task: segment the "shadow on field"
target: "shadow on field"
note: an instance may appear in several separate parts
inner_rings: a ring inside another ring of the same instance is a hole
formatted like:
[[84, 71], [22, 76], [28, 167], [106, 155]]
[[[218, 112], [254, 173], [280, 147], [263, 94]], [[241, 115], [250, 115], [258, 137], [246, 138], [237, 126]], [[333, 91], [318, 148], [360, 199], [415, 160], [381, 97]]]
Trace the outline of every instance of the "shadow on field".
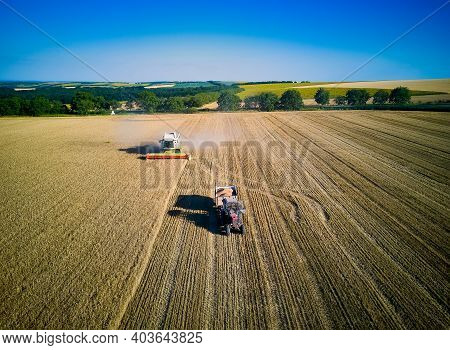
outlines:
[[159, 144], [154, 142], [146, 144], [125, 148], [121, 148], [117, 150], [124, 152], [128, 154], [134, 154], [138, 155], [138, 159], [144, 160], [146, 159], [145, 155], [148, 153], [159, 153], [161, 149]]
[[213, 199], [209, 197], [198, 195], [179, 195], [175, 204], [175, 208], [167, 213], [171, 216], [184, 218], [190, 222], [194, 223], [198, 227], [204, 228], [213, 234], [222, 234], [218, 228], [216, 216], [215, 217], [214, 203]]

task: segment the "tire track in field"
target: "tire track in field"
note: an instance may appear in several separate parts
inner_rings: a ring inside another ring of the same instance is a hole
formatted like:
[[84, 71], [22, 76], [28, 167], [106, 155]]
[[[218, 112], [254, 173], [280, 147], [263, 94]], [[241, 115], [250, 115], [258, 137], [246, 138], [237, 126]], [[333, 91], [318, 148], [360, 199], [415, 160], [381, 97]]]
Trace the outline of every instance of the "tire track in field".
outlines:
[[[404, 146], [413, 147], [417, 151], [425, 149], [428, 152], [432, 153], [438, 157], [446, 159], [450, 154], [443, 139], [439, 137], [429, 136], [426, 139], [432, 142], [428, 143], [423, 143], [423, 138], [415, 132], [411, 132], [408, 134], [404, 133], [404, 128], [398, 127], [392, 123], [388, 125], [373, 118], [370, 113], [365, 113], [361, 115], [365, 119], [366, 123], [362, 124], [358, 121], [352, 120], [350, 123], [356, 126], [381, 134], [386, 137], [395, 141], [396, 142], [400, 141]], [[342, 122], [349, 122], [345, 115], [331, 114], [331, 118], [337, 119]]]
[[[198, 268], [185, 268], [192, 265], [192, 261], [202, 259], [202, 251], [198, 249], [190, 249], [194, 244], [201, 243], [207, 244], [205, 240], [190, 233], [198, 233], [193, 224], [181, 216], [170, 214], [176, 211], [180, 196], [187, 196], [186, 208], [192, 207], [188, 203], [194, 204], [190, 196], [196, 187], [197, 171], [199, 161], [194, 152], [192, 161], [187, 162], [183, 172], [169, 201], [172, 210], [163, 214], [163, 221], [153, 245], [151, 254], [142, 279], [137, 291], [130, 302], [119, 326], [121, 328], [146, 329], [171, 328], [200, 328], [198, 322], [202, 322], [203, 318], [198, 316], [203, 314], [203, 303], [197, 298], [202, 297], [203, 293], [195, 293], [191, 291], [200, 288], [204, 289], [206, 275], [201, 272], [203, 268], [203, 261]], [[201, 118], [191, 119], [189, 131], [184, 133], [190, 137], [194, 131], [198, 129]], [[203, 280], [195, 284], [195, 270]], [[186, 216], [191, 213], [187, 208]], [[196, 318], [191, 314], [196, 311]], [[181, 294], [187, 297], [180, 299]]]
[[[212, 324], [215, 329], [264, 329], [270, 326], [273, 321], [265, 302], [267, 294], [264, 279], [264, 274], [261, 270], [263, 262], [258, 258], [257, 249], [253, 240], [249, 240], [252, 235], [252, 229], [247, 225], [248, 230], [245, 236], [235, 233], [228, 237], [214, 236], [217, 257], [216, 276], [214, 276], [218, 299], [217, 304], [217, 317]], [[241, 185], [238, 173], [237, 157], [234, 153], [237, 139], [236, 124], [227, 114], [221, 118], [220, 127], [228, 143], [221, 145], [218, 166], [218, 184], [236, 184], [241, 192]], [[246, 217], [244, 223], [248, 222]]]
[[[274, 300], [274, 282], [270, 275], [268, 261], [260, 240], [257, 236], [256, 223], [252, 215], [245, 215], [245, 223], [247, 230], [245, 239], [247, 240], [252, 236], [252, 243], [256, 252], [255, 256], [257, 256], [259, 261], [259, 272], [261, 275], [260, 282], [263, 286], [261, 291], [262, 299], [259, 303], [263, 302], [266, 306], [266, 319], [263, 324], [264, 328], [273, 329], [279, 329], [283, 327], [282, 321], [278, 311], [277, 304]], [[240, 157], [235, 148], [232, 148], [234, 163], [234, 167], [237, 171], [239, 180], [238, 186], [240, 198], [249, 209], [250, 207], [250, 202], [245, 179], [243, 175], [243, 167], [238, 165], [239, 162], [245, 166], [252, 164], [248, 159]], [[248, 130], [248, 128], [243, 128], [241, 119], [238, 123], [241, 130]], [[247, 251], [246, 254], [251, 255]]]
[[[138, 271], [134, 281], [131, 285], [130, 292], [123, 294], [126, 295], [118, 310], [117, 316], [113, 318], [108, 328], [113, 329], [118, 329], [120, 326], [131, 301], [134, 299], [139, 287], [142, 283], [142, 280], [144, 276], [152, 254], [154, 244], [158, 237], [164, 220], [165, 214], [169, 206], [171, 200], [177, 188], [179, 182], [184, 172], [187, 162], [187, 161], [182, 160], [183, 164], [175, 181], [168, 193], [167, 196], [162, 205], [163, 211], [158, 218], [152, 230], [152, 237], [148, 245], [146, 253], [142, 258], [141, 269]], [[189, 121], [185, 121], [181, 128], [189, 128]], [[173, 162], [171, 159], [169, 162]]]
[[[432, 221], [422, 222], [429, 216], [428, 212], [423, 212], [423, 208], [415, 208], [411, 199], [405, 203], [405, 199], [400, 196], [398, 205], [396, 199], [399, 194], [398, 189], [390, 186], [379, 186], [387, 181], [376, 177], [377, 169], [371, 174], [364, 175], [360, 170], [364, 168], [357, 169], [360, 158], [352, 158], [351, 154], [345, 152], [344, 156], [339, 157], [342, 163], [346, 165], [350, 169], [359, 175], [363, 174], [366, 179], [374, 186], [374, 190], [378, 191], [382, 191], [382, 194], [377, 196], [371, 196], [369, 192], [365, 195], [371, 197], [374, 202], [378, 203], [382, 207], [384, 212], [388, 211], [390, 216], [399, 222], [402, 226], [413, 234], [416, 239], [429, 249], [443, 260], [446, 253], [440, 250], [445, 248], [439, 244], [446, 236], [445, 230], [446, 224], [444, 224], [443, 229], [435, 223], [431, 216]], [[322, 144], [328, 143], [335, 145], [336, 140], [330, 141], [325, 140], [321, 135], [318, 142]], [[411, 219], [407, 220], [395, 216], [397, 212], [402, 212]], [[337, 158], [342, 147], [334, 147]], [[309, 126], [302, 125], [301, 129], [310, 130]], [[363, 192], [367, 192], [363, 186], [359, 186]], [[427, 234], [430, 230], [433, 234]], [[369, 179], [375, 177], [375, 180]], [[421, 218], [420, 222], [417, 218]], [[343, 174], [346, 172], [340, 172]]]
[[[334, 235], [329, 230], [328, 224], [321, 228], [316, 228], [311, 230], [310, 226], [314, 227], [319, 221], [311, 221], [311, 216], [310, 211], [315, 205], [311, 207], [305, 207], [301, 204], [301, 210], [304, 214], [301, 222], [307, 222], [307, 226], [296, 230], [305, 231], [305, 235], [300, 235], [294, 236], [302, 247], [308, 247], [307, 251], [312, 250], [312, 255], [309, 260], [314, 268], [316, 274], [322, 275], [319, 285], [323, 286], [323, 281], [330, 281], [329, 285], [332, 290], [328, 293], [324, 293], [323, 298], [329, 302], [333, 303], [333, 299], [328, 298], [332, 295], [335, 301], [339, 305], [338, 309], [342, 312], [341, 316], [333, 315], [333, 321], [341, 320], [337, 323], [332, 328], [349, 327], [353, 327], [358, 323], [354, 323], [356, 319], [355, 316], [351, 316], [348, 312], [352, 310], [352, 305], [358, 302], [347, 300], [345, 294], [342, 294], [342, 290], [336, 290], [335, 286], [339, 285], [339, 275], [334, 275], [329, 271], [316, 262], [316, 257], [322, 256], [321, 260], [327, 260], [327, 256], [332, 250], [331, 248], [328, 254], [322, 249], [323, 243], [333, 242], [333, 246], [336, 253], [340, 249], [346, 258], [344, 261], [341, 257], [339, 264], [330, 264], [333, 266], [338, 266], [344, 263], [345, 266], [345, 260], [353, 265], [353, 268], [343, 267], [338, 269], [344, 275], [351, 275], [353, 270], [358, 273], [353, 279], [354, 289], [358, 283], [359, 279], [365, 280], [364, 285], [373, 286], [366, 291], [372, 290], [373, 296], [369, 299], [376, 303], [377, 301], [377, 292], [372, 283], [367, 280], [363, 272], [354, 262], [353, 258], [339, 242], [335, 240]], [[377, 307], [385, 309], [386, 316], [390, 316], [383, 321], [379, 320], [382, 324], [388, 324], [394, 322], [393, 324], [402, 325], [401, 321], [396, 317], [388, 303], [382, 298], [378, 301], [382, 303]], [[328, 232], [328, 237], [324, 242], [320, 243], [324, 238], [320, 238], [315, 244], [313, 238], [316, 232]], [[331, 225], [338, 218], [333, 211], [331, 218]], [[371, 313], [373, 320], [380, 316], [375, 313]], [[310, 237], [305, 240], [299, 240], [297, 239], [305, 236]], [[328, 312], [336, 309], [328, 305]], [[369, 318], [366, 322], [369, 324], [373, 322]], [[290, 232], [295, 232], [295, 228], [290, 228]], [[346, 326], [342, 324], [342, 320], [346, 320]], [[318, 188], [322, 187], [318, 182]], [[324, 223], [330, 221], [330, 217]], [[363, 321], [363, 319], [359, 319], [357, 322]], [[360, 325], [357, 327], [369, 327]], [[273, 132], [273, 128], [271, 128], [271, 135]], [[318, 202], [315, 197], [313, 201]], [[320, 197], [318, 193], [314, 195]], [[381, 307], [384, 303], [385, 307]], [[348, 305], [349, 301], [352, 304]], [[300, 189], [300, 196], [302, 190]], [[294, 227], [296, 224], [294, 221]]]
[[428, 123], [417, 123], [413, 124], [407, 122], [410, 120], [408, 117], [404, 117], [400, 115], [392, 118], [388, 118], [385, 116], [377, 114], [370, 114], [370, 118], [377, 120], [387, 127], [389, 127], [391, 124], [394, 125], [403, 131], [407, 131], [411, 130], [418, 134], [423, 138], [429, 136], [437, 138], [446, 138], [450, 130], [447, 128], [437, 127], [432, 124]]
[[[354, 153], [346, 152], [355, 159], [357, 153], [361, 153], [368, 160], [360, 159], [359, 161], [364, 163], [366, 167], [373, 167], [375, 173], [382, 173], [386, 171], [390, 172], [390, 176], [389, 180], [395, 183], [397, 187], [407, 188], [408, 190], [412, 190], [419, 195], [421, 200], [425, 200], [424, 204], [431, 202], [438, 206], [443, 207], [443, 203], [446, 203], [450, 198], [447, 194], [440, 191], [421, 178], [417, 179], [417, 173], [414, 173], [404, 168], [398, 168], [398, 163], [372, 152], [375, 147], [365, 144], [356, 138], [349, 135], [341, 129], [332, 126], [332, 123], [324, 123], [321, 119], [317, 118], [312, 120], [306, 116], [304, 117], [309, 121], [309, 125], [317, 131], [315, 134], [319, 138], [336, 146], [336, 150], [339, 151], [342, 149], [337, 143], [342, 143], [347, 147], [355, 151]], [[409, 181], [407, 185], [396, 179], [401, 176], [407, 176], [417, 181], [417, 183]], [[378, 163], [385, 168], [374, 167]], [[329, 136], [326, 139], [320, 133]], [[320, 127], [313, 127], [314, 122]], [[370, 160], [377, 162], [377, 163], [369, 163]], [[425, 179], [429, 182], [428, 178]]]
[[[158, 219], [153, 228], [152, 233], [152, 238], [148, 245], [147, 252], [142, 258], [143, 260], [142, 267], [136, 276], [135, 281], [132, 285], [129, 295], [119, 308], [117, 316], [115, 317], [108, 328], [111, 329], [118, 329], [121, 323], [129, 304], [134, 297], [139, 287], [142, 282], [143, 277], [151, 255], [154, 243], [159, 234], [164, 218], [164, 213]], [[166, 212], [169, 205], [173, 195], [176, 190], [176, 185], [170, 189], [165, 200], [162, 205], [162, 209], [163, 207]], [[180, 174], [176, 183], [178, 183], [183, 173], [185, 166], [180, 170]]]
[[394, 111], [388, 114], [391, 116], [400, 113], [401, 116], [406, 116], [410, 120], [414, 120], [418, 121], [422, 123], [427, 123], [432, 124], [438, 127], [443, 126], [449, 127], [449, 121], [444, 119], [449, 115], [445, 112], [417, 112], [417, 113], [406, 111], [404, 112]]
[[[385, 298], [377, 290], [374, 284], [357, 265], [351, 255], [336, 239], [328, 226], [329, 222], [320, 220], [316, 208], [305, 201], [297, 202], [301, 209], [302, 215], [301, 225], [291, 221], [283, 211], [279, 211], [290, 226], [284, 233], [292, 236], [307, 259], [321, 292], [321, 297], [325, 301], [327, 314], [332, 324], [332, 328], [372, 328], [375, 323], [399, 327], [402, 323]], [[383, 310], [383, 312], [369, 312], [365, 315], [355, 314], [355, 309], [362, 308], [368, 310], [376, 305], [375, 310]], [[363, 291], [370, 295], [362, 299], [355, 297]], [[325, 261], [334, 268], [328, 269], [321, 261]], [[269, 133], [275, 140], [279, 138], [273, 135], [274, 131], [272, 127]], [[361, 300], [370, 300], [369, 305], [363, 305]], [[354, 295], [348, 295], [347, 290], [354, 290]], [[335, 220], [336, 216], [332, 216], [330, 220]], [[329, 261], [334, 256], [334, 263]], [[268, 173], [267, 167], [263, 175]]]
[[[330, 141], [325, 137], [320, 134], [309, 131], [312, 129], [319, 130], [313, 126], [302, 125], [302, 129], [308, 131], [316, 140], [322, 144], [332, 146], [327, 148], [335, 149], [335, 155], [341, 159], [345, 159], [344, 163], [357, 173], [362, 174], [364, 170], [373, 167], [373, 171], [365, 176], [377, 187], [384, 190], [386, 194], [398, 200], [398, 206], [392, 199], [390, 202], [393, 207], [390, 213], [398, 213], [400, 207], [415, 217], [420, 217], [421, 221], [415, 224], [414, 230], [426, 232], [425, 228], [434, 232], [434, 235], [429, 236], [427, 240], [429, 246], [434, 246], [434, 249], [439, 249], [439, 243], [446, 234], [440, 231], [448, 227], [448, 222], [443, 218], [436, 217], [436, 212], [441, 212], [446, 210], [440, 203], [428, 198], [429, 193], [419, 192], [420, 188], [415, 188], [406, 187], [399, 177], [405, 177], [405, 174], [394, 171], [392, 175], [392, 166], [387, 165], [385, 170], [380, 166], [375, 167], [377, 160], [373, 158], [370, 163], [371, 154], [353, 146], [338, 136], [334, 136]], [[359, 157], [347, 151], [353, 149], [360, 155]], [[329, 135], [330, 140], [332, 135], [323, 130], [320, 130], [322, 134]], [[370, 158], [366, 161], [363, 156], [366, 153]], [[433, 252], [438, 255], [443, 255], [436, 250]], [[414, 178], [406, 182], [410, 184]], [[430, 203], [436, 206], [430, 206]], [[342, 148], [341, 142], [344, 144]]]
[[[314, 144], [319, 148], [317, 149], [321, 151], [325, 151], [324, 155], [325, 154], [328, 154], [341, 162], [356, 173], [360, 174], [362, 174], [352, 167], [354, 166], [352, 165], [351, 165], [341, 159], [336, 157], [328, 151], [327, 151], [321, 147], [320, 147], [318, 143]], [[375, 183], [373, 183], [373, 184], [377, 190], [382, 190], [388, 194], [393, 195], [395, 195], [387, 192], [386, 192], [384, 188], [382, 188]], [[298, 131], [295, 131], [302, 137], [307, 137], [307, 136]], [[323, 158], [319, 157], [319, 159], [323, 160], [325, 162], [327, 161]], [[341, 176], [346, 172], [340, 172]], [[367, 193], [365, 193], [365, 197], [366, 196], [370, 195]], [[317, 156], [319, 155], [318, 154], [314, 152], [313, 153]], [[377, 202], [374, 198], [372, 199], [376, 202]], [[346, 181], [350, 182], [350, 179]], [[291, 126], [292, 130], [295, 130], [292, 128]], [[307, 129], [308, 128], [304, 129], [307, 130]], [[383, 211], [385, 211], [384, 208]], [[304, 128], [299, 128], [302, 129]], [[314, 142], [316, 141], [311, 141]]]
[[[172, 328], [191, 329], [210, 328], [211, 303], [214, 299], [214, 292], [211, 285], [212, 275], [211, 267], [215, 260], [215, 252], [211, 250], [210, 240], [216, 226], [210, 221], [212, 199], [210, 198], [211, 188], [211, 169], [204, 169], [208, 156], [196, 151], [190, 173], [186, 176], [185, 181], [179, 184], [180, 189], [176, 204], [182, 207], [180, 219], [185, 221], [185, 225], [179, 231], [184, 238], [184, 242], [178, 255], [173, 257], [179, 267], [175, 269], [170, 295], [167, 301], [164, 314], [158, 327], [164, 329]], [[195, 133], [201, 132], [204, 124], [208, 125], [203, 116], [195, 129]], [[197, 135], [193, 134], [194, 140]]]
[[[374, 147], [379, 147], [378, 140], [382, 140], [384, 148], [379, 148], [380, 154], [388, 154], [402, 164], [407, 160], [418, 168], [417, 171], [433, 181], [438, 181], [444, 184], [448, 183], [449, 178], [448, 173], [449, 164], [448, 159], [448, 152], [433, 148], [413, 140], [409, 140], [398, 135], [394, 135], [386, 131], [376, 129], [368, 125], [364, 125], [345, 119], [330, 115], [335, 121], [329, 119], [329, 122], [335, 125], [345, 125], [348, 132], [366, 135], [366, 138], [359, 136], [355, 137], [362, 142], [370, 143]], [[445, 149], [449, 146], [447, 142], [441, 146]], [[365, 118], [366, 123], [370, 122], [370, 118]], [[434, 157], [430, 159], [430, 153]]]
[[[439, 296], [434, 293], [433, 290], [439, 290], [439, 287], [438, 289], [434, 289], [425, 283], [424, 286], [436, 296], [439, 298]], [[435, 303], [434, 306], [429, 305], [431, 306], [429, 307], [435, 308], [435, 314], [437, 311], [438, 315], [442, 311], [438, 309], [440, 309]], [[374, 261], [376, 260], [375, 257], [370, 257], [372, 258], [368, 258], [365, 260], [359, 260], [363, 263], [364, 263], [364, 261], [370, 262], [368, 261]], [[420, 273], [415, 273], [412, 275], [410, 276], [415, 276], [417, 279], [417, 276], [421, 276], [423, 275], [419, 272]], [[400, 304], [398, 305], [405, 305], [405, 301], [399, 301]], [[418, 296], [417, 295], [415, 300], [419, 300], [422, 298]], [[437, 280], [441, 280], [442, 279], [438, 276], [437, 275]], [[426, 317], [431, 317], [432, 313], [431, 313]], [[414, 309], [414, 307], [415, 306], [411, 305], [411, 309]], [[409, 285], [410, 284], [412, 288], [414, 288], [412, 284], [410, 282]], [[366, 249], [367, 252], [370, 252], [370, 249]], [[339, 231], [346, 232], [341, 230], [343, 229], [341, 228], [340, 228]], [[386, 281], [385, 283], [389, 283], [386, 285], [390, 285], [390, 283]], [[412, 322], [413, 325], [415, 323], [413, 322], [417, 322], [417, 320]], [[312, 148], [311, 150], [313, 153], [314, 155], [314, 151]], [[357, 243], [355, 242], [357, 241], [353, 241], [353, 244]], [[395, 259], [395, 255], [394, 253], [393, 259]], [[285, 128], [286, 126], [287, 125], [282, 126]], [[394, 269], [391, 271], [395, 271], [395, 267]], [[397, 298], [398, 298], [398, 296], [394, 297]], [[284, 130], [283, 128], [284, 132], [287, 132]], [[369, 228], [369, 232], [371, 231]], [[395, 294], [391, 294], [392, 296]], [[444, 317], [445, 320], [445, 316], [441, 316]], [[369, 205], [370, 206], [366, 208], [368, 208], [371, 206]], [[330, 222], [333, 223], [333, 221]], [[361, 251], [364, 252], [364, 250]], [[408, 283], [406, 284], [407, 286], [408, 284]], [[385, 289], [385, 288], [386, 287], [382, 288]], [[344, 188], [346, 187], [341, 187]], [[347, 196], [349, 195], [348, 193]], [[433, 282], [432, 280], [431, 283]]]
[[[448, 167], [445, 158], [439, 157], [430, 158], [430, 153], [426, 152], [426, 148], [422, 150], [403, 144], [399, 138], [395, 138], [380, 134], [373, 130], [368, 129], [344, 119], [331, 118], [327, 118], [327, 126], [334, 126], [339, 129], [341, 134], [348, 136], [352, 140], [358, 140], [359, 143], [367, 145], [370, 148], [376, 150], [380, 155], [393, 160], [407, 168], [411, 168], [425, 178], [429, 182], [439, 185], [447, 183], [446, 174], [442, 174], [442, 170]], [[367, 117], [365, 120], [368, 122], [371, 121]], [[436, 159], [442, 159], [437, 163]], [[383, 146], [381, 149], [381, 143]]]
[[[315, 141], [309, 137], [297, 131], [299, 135], [300, 135], [309, 139], [323, 154], [328, 155], [333, 159], [337, 160], [339, 166], [341, 162], [343, 166], [346, 167], [355, 173], [358, 177], [362, 177], [362, 180], [366, 180], [368, 185], [369, 185], [381, 193], [389, 196], [393, 196], [383, 187], [381, 187], [366, 175], [360, 172], [356, 169], [354, 164], [351, 164], [347, 161], [343, 159], [338, 157], [320, 146], [317, 141]], [[380, 198], [383, 198], [383, 196], [376, 197], [366, 192], [364, 196], [367, 196], [374, 202], [381, 206], [382, 211], [386, 213], [392, 218], [405, 228], [408, 227], [410, 231], [414, 232], [418, 232], [417, 228], [413, 227], [407, 222], [396, 217], [390, 212], [388, 213], [387, 210], [389, 210], [389, 206], [384, 205]], [[346, 171], [339, 171], [335, 171], [345, 177]], [[392, 200], [388, 202], [392, 205], [396, 205], [396, 202]], [[361, 184], [359, 190], [363, 192], [363, 187]], [[419, 241], [422, 241], [421, 237], [415, 236]], [[421, 227], [421, 223], [417, 222], [417, 226]], [[435, 254], [442, 255], [436, 251]], [[291, 127], [289, 127], [293, 130], [297, 130]], [[322, 156], [321, 159], [325, 159]], [[404, 207], [402, 208], [404, 212]], [[428, 244], [426, 246], [430, 247]]]
[[[284, 220], [280, 220], [280, 213], [289, 212], [288, 216], [291, 218], [293, 206], [284, 197], [274, 193], [274, 189], [269, 178], [266, 177], [267, 168], [267, 154], [261, 153], [252, 147], [246, 152], [242, 152], [243, 157], [241, 163], [247, 165], [248, 169], [243, 168], [243, 181], [254, 178], [245, 188], [249, 201], [249, 212], [258, 228], [257, 237], [263, 252], [267, 259], [272, 286], [272, 292], [275, 298], [281, 323], [281, 328], [294, 328], [298, 329], [319, 328], [327, 328], [330, 324], [320, 298], [317, 286], [313, 278], [304, 255], [291, 239], [289, 231]], [[256, 119], [240, 127], [246, 130], [247, 141], [265, 139], [260, 131], [265, 129], [257, 126], [258, 120]], [[256, 181], [257, 187], [253, 186]]]

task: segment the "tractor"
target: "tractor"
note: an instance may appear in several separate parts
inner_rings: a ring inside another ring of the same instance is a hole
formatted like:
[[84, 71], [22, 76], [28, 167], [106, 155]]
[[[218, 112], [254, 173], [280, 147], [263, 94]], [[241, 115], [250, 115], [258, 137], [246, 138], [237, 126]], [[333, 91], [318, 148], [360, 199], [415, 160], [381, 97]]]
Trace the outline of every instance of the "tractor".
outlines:
[[238, 198], [237, 188], [234, 184], [230, 186], [215, 186], [215, 205], [219, 227], [225, 230], [226, 235], [230, 235], [231, 231], [238, 231], [243, 235], [245, 232], [245, 227], [243, 221], [243, 214], [246, 212], [243, 204]]

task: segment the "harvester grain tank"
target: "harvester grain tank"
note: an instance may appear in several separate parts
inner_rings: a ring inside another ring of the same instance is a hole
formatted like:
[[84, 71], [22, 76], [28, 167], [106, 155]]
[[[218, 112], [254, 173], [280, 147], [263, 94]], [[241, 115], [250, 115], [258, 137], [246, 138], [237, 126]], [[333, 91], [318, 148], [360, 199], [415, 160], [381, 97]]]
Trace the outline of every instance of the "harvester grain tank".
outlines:
[[190, 160], [190, 156], [182, 151], [180, 140], [180, 134], [177, 132], [165, 132], [163, 139], [159, 140], [161, 152], [155, 153], [149, 153], [146, 155], [146, 159], [185, 159]]

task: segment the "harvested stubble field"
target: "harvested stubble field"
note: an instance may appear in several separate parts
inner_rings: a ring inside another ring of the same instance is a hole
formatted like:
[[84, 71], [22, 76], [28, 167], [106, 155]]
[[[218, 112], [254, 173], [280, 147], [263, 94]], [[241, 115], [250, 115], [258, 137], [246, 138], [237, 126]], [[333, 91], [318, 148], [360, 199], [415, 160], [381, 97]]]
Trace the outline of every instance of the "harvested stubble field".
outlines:
[[[233, 328], [244, 329], [287, 328], [448, 328], [450, 318], [448, 304], [450, 114], [442, 113], [369, 111], [288, 112], [284, 113], [237, 113], [117, 117], [0, 119], [0, 244], [0, 328], [172, 328]], [[212, 207], [212, 189], [216, 181], [221, 184], [237, 184], [246, 207], [246, 235], [223, 236], [218, 232]], [[145, 161], [142, 155], [166, 130], [179, 129], [194, 158], [190, 161]]]

